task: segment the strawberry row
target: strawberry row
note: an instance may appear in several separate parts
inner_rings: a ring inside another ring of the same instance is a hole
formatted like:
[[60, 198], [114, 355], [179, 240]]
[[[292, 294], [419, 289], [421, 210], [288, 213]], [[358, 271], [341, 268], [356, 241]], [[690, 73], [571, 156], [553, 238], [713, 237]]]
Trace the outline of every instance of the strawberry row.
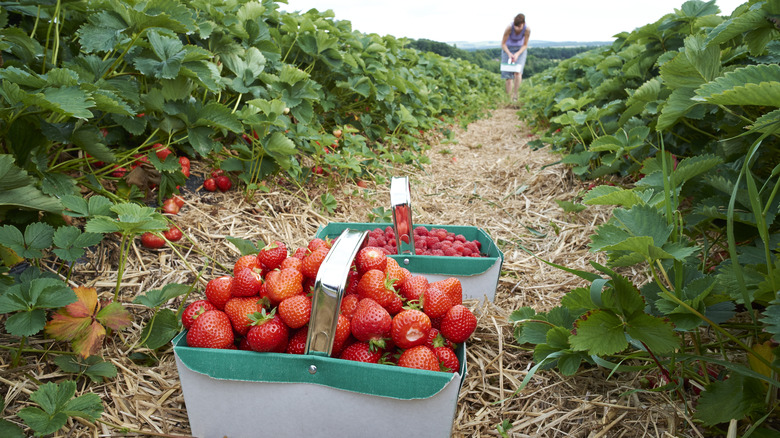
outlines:
[[[389, 363], [411, 368], [455, 372], [461, 368], [454, 350], [458, 343], [466, 342], [476, 328], [477, 320], [471, 311], [462, 304], [462, 288], [459, 280], [454, 277], [432, 282], [401, 267], [379, 247], [367, 246], [359, 251], [349, 272], [345, 294], [342, 300], [331, 356], [343, 359], [374, 363]], [[331, 242], [316, 238], [290, 255], [283, 242], [274, 242], [255, 254], [242, 256], [235, 262], [232, 275], [225, 275], [211, 279], [205, 287], [205, 297], [188, 305], [182, 315], [182, 322], [187, 331], [187, 342], [190, 347], [236, 349], [296, 354], [303, 354], [311, 315], [313, 288], [318, 271], [331, 247]]]

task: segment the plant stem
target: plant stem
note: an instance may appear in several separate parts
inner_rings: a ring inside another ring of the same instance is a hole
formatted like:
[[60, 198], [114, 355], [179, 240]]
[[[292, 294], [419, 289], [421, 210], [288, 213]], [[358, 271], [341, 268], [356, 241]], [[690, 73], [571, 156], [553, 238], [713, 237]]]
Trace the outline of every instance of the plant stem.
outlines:
[[122, 278], [123, 276], [124, 266], [126, 255], [126, 251], [128, 250], [127, 237], [127, 233], [122, 233], [122, 237], [120, 243], [120, 247], [119, 262], [117, 270], [117, 281], [114, 294], [113, 301], [115, 302], [117, 301]]
[[20, 344], [12, 361], [12, 368], [16, 368], [19, 364], [23, 350], [27, 340], [27, 336], [22, 336], [20, 343]]

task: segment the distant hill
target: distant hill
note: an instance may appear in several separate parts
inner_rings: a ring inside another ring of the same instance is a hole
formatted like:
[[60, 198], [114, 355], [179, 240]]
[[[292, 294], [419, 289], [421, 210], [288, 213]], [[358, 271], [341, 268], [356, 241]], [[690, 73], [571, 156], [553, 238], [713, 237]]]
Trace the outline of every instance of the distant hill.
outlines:
[[[580, 42], [571, 41], [559, 42], [532, 40], [528, 43], [530, 47], [594, 47], [612, 44], [612, 41], [602, 41]], [[464, 50], [477, 50], [497, 48], [501, 47], [501, 41], [495, 41], [471, 42], [459, 41], [455, 41], [446, 43]]]

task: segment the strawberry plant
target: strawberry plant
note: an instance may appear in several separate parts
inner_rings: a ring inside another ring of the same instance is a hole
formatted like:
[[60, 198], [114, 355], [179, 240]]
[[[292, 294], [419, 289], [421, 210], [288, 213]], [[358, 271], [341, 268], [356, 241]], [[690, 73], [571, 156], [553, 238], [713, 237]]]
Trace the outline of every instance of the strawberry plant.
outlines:
[[[780, 31], [774, 16], [780, 12], [775, 2], [750, 1], [737, 8], [731, 16], [721, 17], [715, 2], [687, 1], [678, 10], [634, 31], [621, 33], [613, 45], [583, 53], [528, 81], [527, 116], [533, 115], [547, 132], [542, 137], [580, 177], [593, 179], [615, 174], [626, 177], [626, 185], [594, 185], [582, 196], [582, 205], [612, 205], [612, 218], [597, 228], [589, 247], [606, 255], [608, 266], [593, 265], [599, 275], [558, 266], [591, 282], [591, 286], [570, 291], [553, 310], [538, 314], [528, 307], [514, 312], [517, 342], [534, 344], [535, 370], [556, 366], [565, 375], [574, 375], [581, 367], [602, 366], [615, 372], [632, 371], [659, 373], [669, 390], [692, 410], [694, 419], [719, 434], [727, 422], [738, 420], [729, 427], [747, 431], [761, 430], [761, 421], [775, 417], [778, 363], [778, 227], [775, 219], [780, 211], [777, 120], [780, 103], [772, 97], [780, 85], [776, 61]], [[649, 281], [634, 282], [623, 274], [629, 269], [645, 273]], [[687, 394], [685, 382], [696, 381], [694, 396]], [[723, 370], [719, 378], [706, 371], [713, 367]]]

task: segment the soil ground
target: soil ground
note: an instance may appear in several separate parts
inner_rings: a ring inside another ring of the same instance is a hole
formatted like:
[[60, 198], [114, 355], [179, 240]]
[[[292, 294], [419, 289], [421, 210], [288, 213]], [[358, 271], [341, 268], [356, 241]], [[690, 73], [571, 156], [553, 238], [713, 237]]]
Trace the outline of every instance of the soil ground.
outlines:
[[[524, 305], [543, 312], [558, 305], [560, 298], [573, 288], [585, 285], [578, 277], [546, 265], [541, 259], [575, 269], [590, 270], [589, 261], [599, 261], [600, 254], [588, 252], [589, 235], [609, 217], [609, 208], [593, 207], [578, 213], [567, 213], [554, 201], [575, 200], [585, 188], [547, 149], [532, 150], [527, 143], [534, 137], [512, 108], [501, 108], [464, 129], [453, 128], [454, 138], [429, 137], [431, 163], [422, 167], [397, 167], [388, 173], [411, 178], [413, 218], [416, 223], [477, 226], [485, 230], [501, 248], [505, 258], [494, 302], [467, 301], [478, 317], [479, 325], [468, 345], [468, 369], [455, 414], [453, 437], [499, 437], [497, 426], [505, 422], [508, 437], [618, 437], [699, 435], [682, 410], [660, 393], [634, 392], [636, 376], [610, 375], [605, 369], [583, 368], [574, 376], [565, 377], [550, 369], [535, 374], [523, 390], [516, 391], [534, 364], [530, 348], [515, 343], [509, 314]], [[235, 191], [225, 193], [185, 192], [186, 204], [174, 219], [190, 240], [181, 242], [181, 257], [169, 249], [147, 250], [136, 244], [130, 254], [119, 297], [136, 316], [133, 328], [108, 340], [102, 355], [119, 369], [118, 377], [88, 388], [102, 397], [106, 410], [97, 426], [73, 419], [56, 436], [189, 436], [187, 415], [171, 347], [156, 352], [140, 350], [136, 344], [149, 311], [132, 303], [133, 297], [172, 282], [192, 284], [200, 272], [199, 286], [188, 300], [201, 299], [204, 282], [226, 272], [241, 254], [224, 236], [266, 241], [281, 240], [293, 249], [306, 244], [321, 226], [331, 222], [369, 222], [372, 208], [389, 208], [389, 184], [372, 184], [363, 189], [349, 181], [324, 179], [301, 189], [280, 184], [248, 200]], [[55, 381], [65, 374], [38, 357], [26, 357], [27, 363], [20, 368], [10, 369], [10, 352], [0, 355], [0, 389], [6, 402], [5, 418], [12, 420], [38, 382]], [[71, 284], [96, 287], [101, 296], [111, 297], [116, 280], [116, 242], [105, 242], [78, 270]], [[324, 212], [318, 198], [327, 191], [335, 197], [339, 205], [331, 215]], [[155, 363], [144, 365], [129, 360], [129, 354], [140, 352], [156, 357]], [[52, 344], [49, 340], [36, 342], [41, 348]], [[1, 344], [12, 345], [19, 340], [4, 339]], [[205, 255], [219, 263], [207, 264]]]

